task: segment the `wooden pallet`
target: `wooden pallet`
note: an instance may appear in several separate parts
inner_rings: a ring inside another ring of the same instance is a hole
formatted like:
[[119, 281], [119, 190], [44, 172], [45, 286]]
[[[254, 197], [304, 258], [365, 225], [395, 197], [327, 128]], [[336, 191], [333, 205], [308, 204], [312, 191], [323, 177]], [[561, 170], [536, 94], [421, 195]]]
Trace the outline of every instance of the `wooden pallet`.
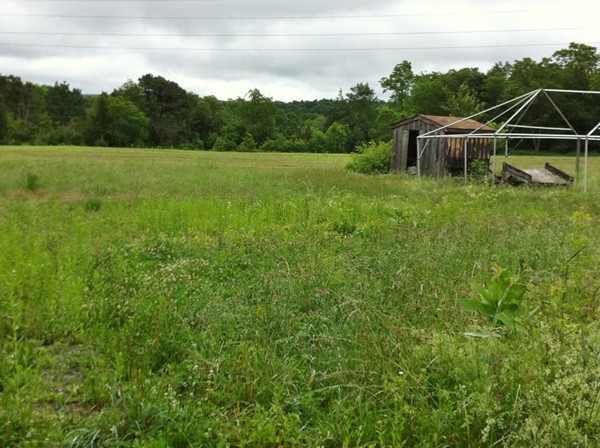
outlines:
[[502, 182], [521, 183], [550, 186], [563, 186], [572, 184], [574, 179], [573, 177], [548, 163], [546, 163], [544, 168], [540, 168], [520, 169], [508, 164], [504, 161], [501, 178]]

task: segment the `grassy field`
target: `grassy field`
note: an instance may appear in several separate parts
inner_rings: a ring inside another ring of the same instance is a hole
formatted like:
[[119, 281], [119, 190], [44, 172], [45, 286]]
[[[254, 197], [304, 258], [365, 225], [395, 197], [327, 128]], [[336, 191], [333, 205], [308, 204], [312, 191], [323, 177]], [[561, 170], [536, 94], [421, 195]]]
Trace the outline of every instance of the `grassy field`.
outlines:
[[[406, 176], [361, 176], [344, 171], [347, 155], [221, 153], [130, 149], [2, 147], [0, 155], [0, 446], [143, 447], [411, 446], [430, 447], [598, 446], [600, 442], [600, 237], [600, 158], [590, 158], [589, 194], [583, 195], [580, 186], [553, 189], [466, 184], [456, 179], [416, 179]], [[510, 157], [514, 166], [543, 166], [546, 158]], [[574, 174], [574, 158], [551, 160]]]

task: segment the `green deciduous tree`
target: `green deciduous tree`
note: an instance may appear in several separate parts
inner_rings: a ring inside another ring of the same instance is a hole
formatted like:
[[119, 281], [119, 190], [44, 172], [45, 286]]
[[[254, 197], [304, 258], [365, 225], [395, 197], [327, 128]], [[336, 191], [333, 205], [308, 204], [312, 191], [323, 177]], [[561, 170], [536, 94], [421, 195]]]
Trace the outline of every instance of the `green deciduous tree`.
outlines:
[[83, 117], [85, 113], [85, 101], [80, 89], [71, 89], [68, 83], [64, 82], [60, 84], [56, 83], [54, 85], [45, 88], [46, 107], [52, 121], [56, 125], [66, 125], [71, 120], [76, 117]]
[[449, 94], [439, 74], [430, 74], [428, 75], [419, 75], [416, 79], [412, 94], [408, 101], [408, 109], [415, 114], [445, 115], [444, 105], [448, 100]]
[[396, 65], [389, 76], [381, 78], [380, 84], [384, 91], [391, 93], [390, 97], [391, 101], [402, 105], [411, 94], [415, 79], [411, 62], [404, 60], [404, 61]]
[[571, 43], [568, 48], [556, 51], [553, 55], [553, 60], [561, 69], [562, 87], [566, 89], [581, 90], [589, 90], [590, 84], [592, 77], [598, 74], [600, 67], [600, 56], [595, 47], [583, 44]]
[[8, 134], [8, 111], [4, 103], [2, 96], [0, 96], [0, 144], [5, 144], [7, 140]]
[[490, 106], [496, 105], [508, 100], [507, 95], [508, 79], [513, 66], [507, 63], [496, 63], [486, 74], [483, 87], [482, 100]]
[[458, 70], [452, 69], [440, 76], [440, 78], [443, 82], [449, 94], [456, 94], [464, 85], [473, 94], [478, 97], [482, 94], [486, 77], [478, 68], [463, 68]]
[[483, 110], [485, 106], [483, 102], [477, 98], [476, 93], [465, 83], [460, 86], [457, 92], [450, 94], [448, 100], [444, 106], [444, 110], [451, 116], [462, 117], [467, 117]]
[[191, 107], [191, 114], [187, 140], [205, 148], [212, 148], [217, 138], [219, 133], [225, 124], [225, 108], [222, 102], [213, 96], [201, 97], [192, 93], [188, 93], [188, 97]]
[[159, 76], [148, 74], [139, 78], [140, 95], [142, 99], [142, 110], [150, 120], [150, 140], [153, 145], [165, 147], [177, 145], [182, 142], [190, 120], [190, 112], [191, 106], [188, 100], [187, 92], [176, 83]]
[[109, 96], [104, 93], [97, 97], [88, 118], [86, 138], [88, 144], [100, 146], [106, 145], [116, 147], [142, 146], [147, 143], [149, 132], [149, 119], [136, 105], [124, 97], [120, 96]]
[[150, 120], [133, 102], [121, 97], [108, 97], [107, 110], [108, 119], [106, 130], [106, 139], [108, 144], [112, 146], [141, 146], [146, 143], [149, 133], [149, 126]]
[[247, 136], [251, 135], [257, 147], [261, 147], [268, 140], [275, 141], [281, 132], [281, 126], [285, 119], [285, 113], [271, 98], [264, 95], [257, 89], [252, 89], [242, 98], [231, 100], [226, 103], [223, 116], [224, 123], [215, 144], [215, 150], [235, 150]]
[[388, 104], [378, 108], [377, 112], [377, 116], [373, 125], [369, 132], [369, 136], [370, 140], [379, 141], [389, 141], [392, 137], [392, 131], [390, 125], [404, 119], [409, 118], [410, 113], [400, 108]]
[[559, 73], [557, 65], [552, 62], [549, 58], [545, 58], [538, 62], [530, 58], [526, 58], [514, 62], [508, 80], [507, 92], [511, 98], [541, 88], [561, 88]]
[[0, 76], [0, 94], [3, 99], [8, 112], [10, 112], [16, 120], [21, 120], [26, 122], [41, 118], [41, 114], [46, 114], [46, 106], [43, 91], [40, 87], [29, 82], [23, 83], [20, 77], [11, 75], [7, 76]]
[[109, 96], [103, 92], [100, 96], [96, 98], [88, 118], [88, 124], [85, 137], [87, 144], [92, 145], [103, 146], [107, 145], [106, 139], [109, 121], [108, 106]]
[[123, 97], [137, 106], [140, 110], [145, 111], [146, 109], [146, 99], [142, 92], [142, 88], [140, 84], [130, 79], [129, 79], [119, 87], [113, 90], [110, 96], [119, 96]]
[[240, 101], [238, 111], [241, 124], [245, 131], [251, 134], [258, 146], [265, 142], [269, 138], [274, 137], [278, 132], [279, 125], [283, 122], [284, 114], [282, 110], [273, 102], [272, 98], [265, 96], [257, 89], [253, 89], [246, 95], [249, 99]]
[[332, 123], [325, 133], [325, 150], [320, 152], [335, 153], [342, 153], [347, 152], [347, 149], [352, 142], [352, 131], [348, 125], [337, 123]]
[[8, 76], [0, 76], [0, 95], [5, 106], [4, 118], [6, 127], [4, 139], [5, 143], [42, 143], [39, 138], [51, 128], [51, 121], [47, 112], [44, 91], [42, 87], [29, 82], [23, 83], [20, 77], [10, 75]]
[[351, 152], [359, 145], [369, 140], [369, 133], [375, 122], [377, 115], [377, 110], [380, 104], [373, 89], [366, 83], [359, 83], [352, 87], [349, 92], [345, 94], [340, 90], [337, 100], [327, 123], [328, 127], [335, 123], [346, 125], [350, 132], [347, 141], [346, 152]]

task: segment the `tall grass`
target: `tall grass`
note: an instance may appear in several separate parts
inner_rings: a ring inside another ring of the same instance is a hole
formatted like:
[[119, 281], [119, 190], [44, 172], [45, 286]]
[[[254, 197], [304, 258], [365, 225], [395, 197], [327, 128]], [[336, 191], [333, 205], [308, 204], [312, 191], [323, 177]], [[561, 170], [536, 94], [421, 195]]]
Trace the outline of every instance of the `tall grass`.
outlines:
[[[578, 189], [535, 189], [463, 184], [451, 179], [417, 181], [403, 176], [364, 177], [346, 172], [344, 156], [215, 154], [148, 150], [98, 151], [83, 149], [8, 149], [0, 149], [0, 226], [0, 446], [416, 446], [595, 446], [599, 429], [600, 329], [597, 324], [600, 283], [597, 272], [599, 242], [596, 232], [600, 203], [597, 187], [584, 197]], [[461, 310], [458, 301], [474, 297], [500, 267], [523, 279], [527, 290], [518, 312], [516, 330], [484, 339], [465, 336], [490, 330], [487, 319]], [[35, 191], [23, 187], [21, 174], [30, 170], [44, 180]]]

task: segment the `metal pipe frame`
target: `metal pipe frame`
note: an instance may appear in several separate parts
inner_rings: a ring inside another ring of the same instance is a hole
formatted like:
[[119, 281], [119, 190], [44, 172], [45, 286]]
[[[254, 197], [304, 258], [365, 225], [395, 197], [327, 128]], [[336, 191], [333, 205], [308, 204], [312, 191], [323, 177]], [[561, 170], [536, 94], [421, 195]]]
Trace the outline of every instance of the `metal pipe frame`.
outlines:
[[535, 134], [513, 133], [481, 133], [477, 134], [463, 134], [437, 135], [428, 136], [427, 139], [433, 139], [438, 138], [442, 139], [449, 138], [462, 138], [466, 139], [473, 138], [485, 138], [489, 139], [500, 138], [505, 138], [536, 139], [546, 139], [569, 140], [575, 140], [579, 138], [588, 138], [592, 141], [600, 141], [600, 135], [580, 134]]
[[[584, 168], [583, 191], [587, 194], [589, 141], [600, 141], [600, 135], [594, 135], [600, 128], [600, 122], [585, 135], [578, 134], [567, 118], [553, 100], [547, 93], [585, 94], [600, 95], [600, 91], [591, 91], [556, 89], [539, 89], [517, 97], [498, 105], [461, 119], [447, 125], [442, 126], [417, 137], [417, 176], [421, 176], [420, 164], [421, 156], [425, 151], [431, 139], [464, 138], [464, 169], [465, 180], [467, 180], [468, 157], [467, 144], [468, 138], [493, 139], [493, 154], [494, 158], [492, 175], [495, 177], [497, 149], [497, 138], [505, 138], [505, 157], [508, 157], [508, 140], [517, 138], [526, 139], [563, 140], [577, 140], [579, 148], [579, 141], [584, 140]], [[542, 92], [567, 125], [569, 128], [519, 125], [519, 120], [515, 123], [511, 123], [515, 118], [528, 109], [538, 95]], [[444, 135], [438, 133], [456, 125], [507, 105], [511, 105], [496, 116], [470, 133]], [[516, 108], [519, 108], [495, 132], [479, 132], [486, 126]], [[552, 134], [548, 133], [542, 134], [502, 132], [508, 128], [533, 129], [551, 131], [572, 131], [572, 134]], [[426, 142], [421, 150], [421, 140]], [[578, 149], [577, 166], [579, 166], [579, 151]]]
[[580, 94], [595, 94], [600, 95], [600, 91], [590, 91], [574, 90], [554, 89], [543, 89], [547, 92], [561, 93]]
[[496, 173], [496, 164], [497, 144], [497, 139], [498, 138], [494, 137], [493, 142], [493, 156], [492, 175], [492, 181], [494, 180]]
[[529, 107], [529, 106], [533, 101], [539, 94], [541, 90], [542, 89], [535, 91], [531, 94], [531, 95], [517, 111], [501, 126], [500, 126], [496, 132], [499, 133], [506, 127], [508, 123], [509, 123], [525, 109]]
[[589, 140], [587, 137], [585, 141], [584, 152], [584, 173], [583, 190], [584, 194], [587, 194], [587, 190], [588, 170], [588, 156]]
[[[489, 108], [465, 118], [463, 118], [447, 125], [435, 129], [419, 136], [418, 138], [425, 138], [434, 133], [438, 132], [455, 125], [491, 111], [520, 100], [525, 100], [534, 93], [530, 92], [520, 96], [490, 108]], [[507, 110], [510, 110], [515, 107], [514, 105]], [[506, 111], [505, 111], [497, 117], [497, 118], [504, 114]]]
[[512, 124], [510, 124], [506, 127], [519, 128], [530, 129], [547, 130], [568, 131], [574, 130], [571, 128], [563, 128], [553, 127], [535, 126], [531, 126]]
[[576, 135], [578, 133], [577, 132], [569, 121], [555, 103], [550, 96], [546, 90], [543, 91], [546, 97], [551, 103], [555, 109], [560, 115], [565, 122]]
[[464, 139], [464, 144], [463, 142], [464, 150], [464, 175], [465, 183], [469, 182], [468, 181], [468, 175], [467, 170], [468, 172], [468, 148], [467, 143], [468, 145], [468, 139]]

